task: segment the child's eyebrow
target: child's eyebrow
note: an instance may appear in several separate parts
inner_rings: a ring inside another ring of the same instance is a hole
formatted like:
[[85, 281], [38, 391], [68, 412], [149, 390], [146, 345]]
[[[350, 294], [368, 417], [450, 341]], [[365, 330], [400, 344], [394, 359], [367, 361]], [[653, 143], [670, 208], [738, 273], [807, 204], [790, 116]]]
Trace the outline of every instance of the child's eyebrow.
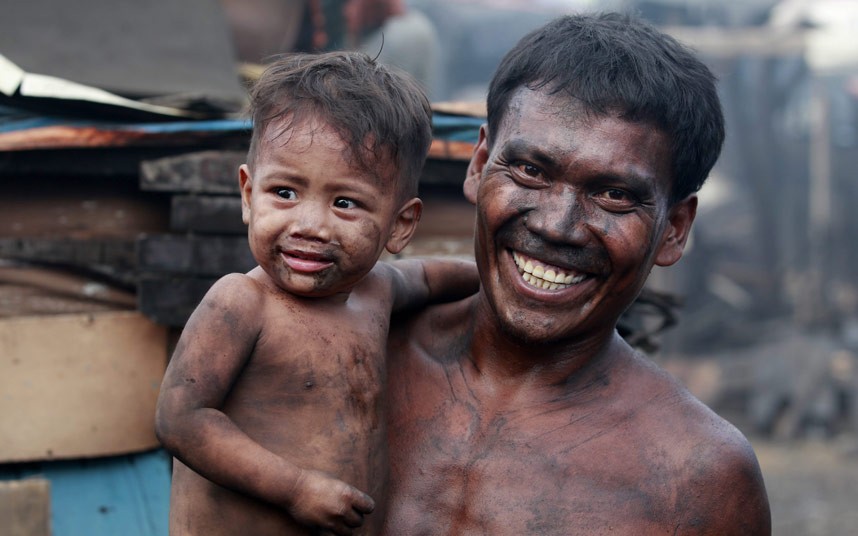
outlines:
[[339, 180], [333, 181], [327, 185], [326, 189], [332, 192], [352, 192], [367, 195], [378, 195], [378, 185], [374, 184], [371, 178], [366, 177], [344, 177]]

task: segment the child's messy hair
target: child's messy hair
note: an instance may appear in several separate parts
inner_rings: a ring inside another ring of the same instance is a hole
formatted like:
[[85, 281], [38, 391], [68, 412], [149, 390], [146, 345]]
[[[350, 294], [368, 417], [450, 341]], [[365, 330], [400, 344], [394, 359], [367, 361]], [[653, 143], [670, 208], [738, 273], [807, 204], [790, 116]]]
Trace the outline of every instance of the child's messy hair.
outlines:
[[432, 113], [428, 99], [416, 81], [407, 73], [379, 63], [362, 52], [339, 51], [320, 54], [297, 53], [284, 55], [271, 64], [251, 89], [250, 109], [253, 128], [248, 160], [253, 165], [260, 141], [273, 121], [284, 131], [295, 125], [315, 118], [335, 129], [351, 150], [348, 156], [363, 171], [377, 170], [380, 159], [395, 164], [398, 174], [400, 195], [411, 197], [417, 194], [417, 184], [432, 138]]

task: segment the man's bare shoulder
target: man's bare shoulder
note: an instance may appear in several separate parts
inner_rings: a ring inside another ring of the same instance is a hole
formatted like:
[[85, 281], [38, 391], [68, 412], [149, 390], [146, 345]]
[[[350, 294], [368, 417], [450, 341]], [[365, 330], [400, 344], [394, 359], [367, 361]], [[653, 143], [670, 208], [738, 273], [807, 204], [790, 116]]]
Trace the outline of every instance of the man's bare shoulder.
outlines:
[[[634, 377], [630, 382], [635, 382], [649, 395], [637, 400], [636, 423], [640, 440], [649, 446], [650, 451], [664, 457], [666, 465], [674, 468], [674, 489], [676, 494], [677, 510], [687, 512], [680, 534], [744, 534], [753, 535], [770, 533], [770, 512], [764, 484], [757, 458], [749, 441], [737, 428], [714, 412], [686, 390], [678, 381], [647, 358], [636, 353], [626, 371]], [[635, 387], [625, 391], [635, 393]]]
[[420, 350], [419, 354], [430, 361], [443, 360], [456, 356], [461, 356], [461, 352], [450, 352], [454, 348], [459, 348], [469, 339], [473, 326], [474, 296], [457, 301], [430, 305], [415, 311], [404, 312], [393, 316], [391, 322], [390, 348], [398, 348], [397, 354], [403, 354], [407, 347]]

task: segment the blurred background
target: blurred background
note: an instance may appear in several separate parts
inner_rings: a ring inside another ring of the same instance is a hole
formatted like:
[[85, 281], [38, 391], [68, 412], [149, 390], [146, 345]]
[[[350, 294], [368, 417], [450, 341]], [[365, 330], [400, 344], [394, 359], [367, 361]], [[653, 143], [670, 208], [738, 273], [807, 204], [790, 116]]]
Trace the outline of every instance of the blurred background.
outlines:
[[240, 217], [236, 173], [250, 141], [245, 111], [247, 88], [275, 55], [295, 51], [359, 49], [408, 71], [422, 82], [433, 103], [435, 138], [420, 186], [427, 208], [417, 236], [404, 255], [472, 256], [473, 208], [461, 198], [461, 182], [484, 112], [486, 85], [501, 57], [521, 36], [561, 13], [614, 10], [638, 13], [697, 51], [716, 74], [727, 121], [727, 141], [720, 160], [700, 194], [700, 208], [689, 249], [679, 265], [655, 271], [645, 291], [623, 318], [622, 334], [682, 380], [692, 392], [742, 430], [757, 449], [772, 503], [775, 535], [848, 535], [858, 522], [858, 310], [858, 107], [858, 0], [204, 0], [76, 1], [6, 2], [0, 18], [0, 426], [0, 524], [0, 535], [165, 534], [170, 464], [151, 433], [154, 402], [167, 357], [191, 310], [217, 276], [253, 267]]

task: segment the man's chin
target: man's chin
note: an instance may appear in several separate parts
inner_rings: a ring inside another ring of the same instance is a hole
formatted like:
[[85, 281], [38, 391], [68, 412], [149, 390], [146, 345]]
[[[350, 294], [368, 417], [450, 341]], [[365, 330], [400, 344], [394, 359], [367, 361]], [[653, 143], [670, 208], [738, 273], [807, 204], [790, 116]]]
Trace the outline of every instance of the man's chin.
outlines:
[[505, 310], [495, 310], [495, 321], [500, 332], [513, 343], [525, 346], [549, 346], [567, 338], [569, 330], [566, 326], [562, 327], [554, 325], [553, 320], [538, 312], [509, 307]]

